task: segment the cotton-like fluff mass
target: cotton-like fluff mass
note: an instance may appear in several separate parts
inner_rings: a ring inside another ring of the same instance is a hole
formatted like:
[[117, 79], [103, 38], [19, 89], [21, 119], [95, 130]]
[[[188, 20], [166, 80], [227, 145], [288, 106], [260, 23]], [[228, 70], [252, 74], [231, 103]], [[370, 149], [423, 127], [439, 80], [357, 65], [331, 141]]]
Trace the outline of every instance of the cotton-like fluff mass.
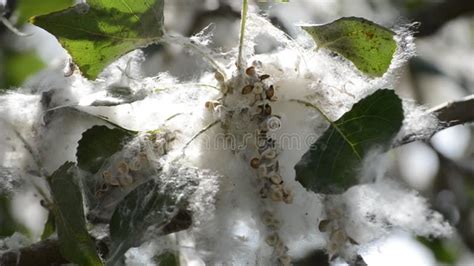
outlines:
[[[245, 114], [254, 112], [235, 65], [235, 56], [223, 64], [221, 58], [214, 63], [224, 71], [215, 77], [214, 73], [206, 73], [192, 82], [183, 83], [165, 73], [152, 77], [143, 78], [138, 70], [144, 56], [140, 51], [131, 52], [107, 68], [97, 81], [87, 81], [77, 73], [67, 77], [57, 75], [58, 69], [46, 71], [31, 80], [22, 92], [0, 96], [0, 111], [7, 123], [19, 125], [16, 119], [23, 119], [21, 128], [16, 129], [34, 148], [47, 172], [51, 173], [66, 160], [74, 161], [78, 141], [85, 130], [95, 124], [108, 125], [112, 122], [130, 130], [143, 131], [165, 128], [176, 136], [167, 155], [159, 161], [164, 170], [179, 167], [196, 167], [204, 171], [197, 175], [199, 186], [191, 197], [189, 209], [193, 212], [193, 225], [185, 231], [148, 241], [126, 252], [126, 262], [130, 265], [151, 264], [155, 255], [169, 251], [179, 251], [182, 262], [194, 265], [273, 265], [277, 262], [287, 266], [288, 258], [297, 259], [316, 249], [324, 249], [332, 256], [338, 256], [351, 260], [359, 248], [383, 237], [396, 228], [425, 236], [448, 236], [452, 231], [439, 214], [429, 209], [426, 202], [417, 193], [388, 180], [383, 169], [377, 169], [377, 178], [372, 177], [370, 169], [361, 169], [367, 176], [361, 180], [377, 180], [372, 184], [357, 185], [344, 194], [327, 197], [308, 191], [295, 181], [294, 166], [309, 148], [324, 132], [329, 124], [319, 114], [293, 100], [305, 100], [317, 105], [334, 121], [351, 108], [354, 103], [380, 88], [391, 87], [397, 76], [398, 67], [415, 52], [408, 33], [401, 30], [397, 39], [399, 46], [390, 70], [381, 78], [369, 79], [358, 72], [348, 61], [332, 56], [324, 50], [316, 51], [311, 39], [302, 32], [296, 40], [287, 36], [262, 17], [250, 14], [244, 48], [245, 67], [265, 77], [263, 84], [265, 92], [272, 92], [276, 97], [271, 96], [271, 114], [277, 117], [268, 134], [275, 140], [275, 155], [279, 163], [278, 174], [284, 186], [282, 194], [287, 203], [281, 202], [281, 198], [262, 199], [260, 172], [255, 170], [255, 159], [259, 152], [253, 142], [261, 125], [250, 119], [245, 119]], [[436, 127], [437, 121], [433, 118], [422, 128], [415, 126], [426, 113], [416, 106], [405, 109], [404, 135]], [[262, 36], [271, 39], [278, 47], [273, 53], [254, 54], [255, 43]], [[28, 151], [18, 150], [3, 161], [9, 162], [10, 158], [28, 158]], [[209, 39], [203, 33], [193, 41], [196, 46], [208, 44]], [[14, 166], [26, 171], [30, 162]], [[116, 89], [127, 88], [126, 97]], [[29, 102], [27, 109], [17, 107]], [[6, 127], [2, 127], [1, 134], [7, 134]], [[3, 148], [9, 145], [0, 141]], [[369, 163], [365, 167], [375, 167]]]

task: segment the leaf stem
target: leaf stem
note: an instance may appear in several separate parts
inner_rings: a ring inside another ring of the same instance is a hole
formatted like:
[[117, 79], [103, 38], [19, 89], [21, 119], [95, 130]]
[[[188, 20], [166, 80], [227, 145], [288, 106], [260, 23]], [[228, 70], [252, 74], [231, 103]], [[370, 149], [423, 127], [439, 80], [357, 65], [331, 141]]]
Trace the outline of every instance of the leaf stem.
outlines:
[[362, 161], [362, 157], [359, 153], [355, 147], [355, 145], [348, 139], [344, 133], [335, 122], [330, 119], [319, 107], [309, 102], [303, 100], [295, 99], [290, 100], [290, 101], [299, 103], [312, 108], [319, 112], [325, 120], [327, 120], [331, 125], [341, 136], [349, 145], [357, 157]]
[[211, 128], [216, 125], [221, 121], [217, 120], [209, 124], [203, 128], [193, 136], [191, 138], [184, 146], [182, 150], [183, 150], [183, 155], [186, 149], [190, 144], [193, 141], [202, 134], [204, 133]]
[[248, 0], [243, 0], [242, 6], [241, 21], [240, 37], [239, 44], [239, 48], [237, 66], [239, 70], [243, 69], [243, 50], [245, 35], [246, 22], [248, 10]]

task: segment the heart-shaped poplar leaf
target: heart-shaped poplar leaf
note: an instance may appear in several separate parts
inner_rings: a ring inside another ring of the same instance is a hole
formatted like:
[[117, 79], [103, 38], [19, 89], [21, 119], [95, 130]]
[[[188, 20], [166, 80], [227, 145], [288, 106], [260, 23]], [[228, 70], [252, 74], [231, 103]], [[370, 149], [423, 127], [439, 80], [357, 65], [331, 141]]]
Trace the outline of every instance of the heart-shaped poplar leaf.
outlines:
[[344, 17], [328, 24], [311, 26], [303, 26], [302, 28], [310, 34], [318, 46], [318, 48], [326, 48], [348, 59], [361, 71], [370, 76], [378, 77], [382, 76], [388, 69], [390, 65], [397, 46], [396, 42], [393, 37], [395, 33], [388, 29], [365, 19], [354, 17]]
[[33, 24], [43, 28], [57, 37], [62, 46], [69, 52], [73, 60], [87, 79], [95, 79], [105, 67], [126, 53], [138, 48], [147, 46], [160, 40], [163, 34], [163, 12], [164, 0], [87, 0], [88, 5], [82, 4], [57, 12], [46, 15], [35, 17], [31, 20]]
[[340, 119], [331, 123], [329, 129], [312, 145], [295, 167], [297, 180], [306, 188], [317, 193], [339, 193], [358, 183], [358, 171], [361, 166], [362, 160], [372, 148], [378, 147], [382, 149], [387, 149], [393, 137], [399, 132], [404, 118], [401, 100], [392, 90], [382, 89], [356, 103], [349, 112], [345, 113]]
[[28, 19], [34, 16], [42, 15], [50, 13], [56, 11], [62, 10], [72, 6], [75, 1], [73, 0], [44, 0], [40, 1], [36, 0], [22, 0], [18, 2], [18, 7], [17, 9], [19, 13], [18, 24], [22, 24], [28, 21]]
[[79, 140], [76, 155], [78, 165], [81, 169], [92, 173], [96, 173], [107, 159], [115, 153], [121, 150], [129, 137], [133, 136], [132, 133], [122, 129], [117, 128], [111, 129], [105, 126], [94, 126], [83, 133], [81, 139]]
[[[185, 210], [186, 198], [181, 195], [190, 195], [197, 187], [196, 181], [189, 179], [179, 181], [166, 184], [155, 180], [151, 180], [142, 184], [136, 188], [121, 201], [115, 210], [110, 222], [110, 233], [112, 242], [111, 249], [111, 255], [107, 262], [112, 265], [120, 261], [124, 253], [130, 248], [138, 245], [147, 230], [155, 235], [164, 235], [186, 229], [191, 225], [191, 215]], [[180, 179], [180, 176], [168, 176], [169, 180]], [[153, 229], [148, 228], [153, 225]]]
[[54, 172], [49, 179], [51, 188], [51, 192], [54, 202], [52, 209], [54, 213], [61, 253], [66, 259], [73, 263], [80, 265], [104, 265], [97, 254], [94, 242], [88, 233], [85, 221], [82, 193], [78, 184], [74, 178], [74, 163], [67, 162]]

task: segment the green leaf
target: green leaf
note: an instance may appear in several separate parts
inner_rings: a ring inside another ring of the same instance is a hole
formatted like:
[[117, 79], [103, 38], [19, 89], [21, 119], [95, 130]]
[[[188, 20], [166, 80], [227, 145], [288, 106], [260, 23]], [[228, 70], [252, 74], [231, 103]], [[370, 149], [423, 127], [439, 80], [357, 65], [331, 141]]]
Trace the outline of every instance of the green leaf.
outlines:
[[50, 211], [46, 222], [41, 236], [41, 240], [44, 240], [48, 238], [54, 233], [56, 229], [54, 213], [51, 211]]
[[455, 265], [460, 255], [457, 249], [451, 245], [444, 243], [443, 239], [431, 239], [424, 237], [417, 237], [417, 240], [430, 249], [435, 257], [438, 263], [445, 265]]
[[[45, 65], [42, 60], [38, 57], [36, 53], [31, 51], [25, 52], [19, 52], [11, 50], [5, 50], [4, 53], [3, 62], [0, 62], [4, 67], [1, 68], [1, 73], [4, 77], [3, 82], [0, 78], [0, 86], [6, 89], [19, 86], [29, 77], [44, 68]], [[0, 91], [2, 90], [0, 87]]]
[[96, 251], [95, 245], [86, 228], [82, 194], [79, 186], [74, 178], [75, 163], [67, 162], [54, 172], [50, 178], [51, 193], [54, 201], [53, 208], [60, 246], [60, 251], [63, 256], [71, 262], [81, 265], [103, 265]]
[[0, 238], [3, 237], [7, 237], [12, 235], [16, 230], [16, 222], [12, 215], [12, 212], [10, 204], [10, 200], [6, 197], [0, 195]]
[[373, 148], [378, 147], [386, 149], [401, 127], [404, 118], [401, 100], [392, 90], [382, 89], [356, 103], [349, 112], [345, 113], [341, 118], [331, 124], [325, 132], [311, 147], [309, 151], [304, 154], [301, 160], [295, 167], [297, 180], [306, 188], [318, 193], [339, 193], [358, 183], [357, 172], [365, 155]]
[[397, 46], [394, 37], [395, 33], [390, 30], [372, 22], [362, 18], [352, 17], [344, 17], [328, 24], [313, 26], [307, 26], [301, 27], [310, 34], [318, 46], [318, 48], [326, 48], [352, 61], [359, 70], [370, 76], [380, 77], [387, 71], [390, 65]]
[[164, 0], [87, 0], [88, 6], [81, 4], [65, 10], [33, 18], [32, 23], [43, 28], [57, 37], [62, 46], [68, 51], [84, 76], [90, 79], [95, 79], [105, 67], [126, 53], [138, 48], [147, 46], [160, 40], [163, 34], [163, 12]]
[[139, 245], [139, 241], [143, 238], [146, 231], [152, 225], [158, 230], [158, 235], [164, 235], [186, 229], [191, 225], [191, 217], [184, 211], [186, 203], [186, 199], [182, 197], [177, 197], [172, 191], [179, 191], [179, 194], [186, 195], [195, 189], [196, 185], [187, 181], [181, 183], [165, 185], [155, 180], [151, 180], [142, 184], [126, 196], [124, 200], [119, 203], [110, 221], [110, 233], [112, 242], [111, 251], [111, 256], [107, 263], [113, 265], [118, 262], [129, 248]]
[[18, 7], [17, 9], [19, 13], [18, 24], [22, 24], [28, 21], [28, 19], [34, 16], [43, 15], [56, 11], [58, 11], [69, 7], [73, 5], [75, 1], [73, 0], [44, 0], [40, 1], [36, 0], [19, 0], [18, 3]]
[[156, 265], [163, 266], [178, 266], [180, 265], [179, 260], [179, 256], [176, 254], [172, 252], [166, 252], [154, 257], [154, 263], [155, 261]]
[[100, 168], [106, 159], [122, 149], [128, 138], [133, 135], [133, 134], [122, 129], [114, 128], [116, 129], [111, 129], [105, 126], [94, 126], [83, 133], [81, 140], [79, 140], [76, 155], [79, 168], [80, 168], [91, 173], [96, 173]]

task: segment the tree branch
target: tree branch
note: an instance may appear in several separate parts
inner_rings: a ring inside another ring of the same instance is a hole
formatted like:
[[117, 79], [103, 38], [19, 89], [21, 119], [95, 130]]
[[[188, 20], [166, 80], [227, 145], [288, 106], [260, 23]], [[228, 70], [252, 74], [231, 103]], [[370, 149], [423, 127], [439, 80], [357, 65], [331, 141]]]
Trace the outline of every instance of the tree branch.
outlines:
[[449, 127], [467, 123], [474, 122], [474, 94], [464, 98], [461, 100], [450, 102], [431, 109], [430, 111], [437, 116], [442, 124], [440, 130]]
[[433, 108], [429, 110], [429, 113], [433, 114], [439, 119], [439, 124], [436, 130], [432, 134], [428, 136], [424, 135], [420, 135], [415, 133], [404, 136], [395, 141], [392, 147], [396, 147], [416, 141], [426, 141], [430, 139], [434, 134], [444, 129], [454, 126], [474, 122], [474, 94], [464, 98], [460, 100], [449, 102]]

